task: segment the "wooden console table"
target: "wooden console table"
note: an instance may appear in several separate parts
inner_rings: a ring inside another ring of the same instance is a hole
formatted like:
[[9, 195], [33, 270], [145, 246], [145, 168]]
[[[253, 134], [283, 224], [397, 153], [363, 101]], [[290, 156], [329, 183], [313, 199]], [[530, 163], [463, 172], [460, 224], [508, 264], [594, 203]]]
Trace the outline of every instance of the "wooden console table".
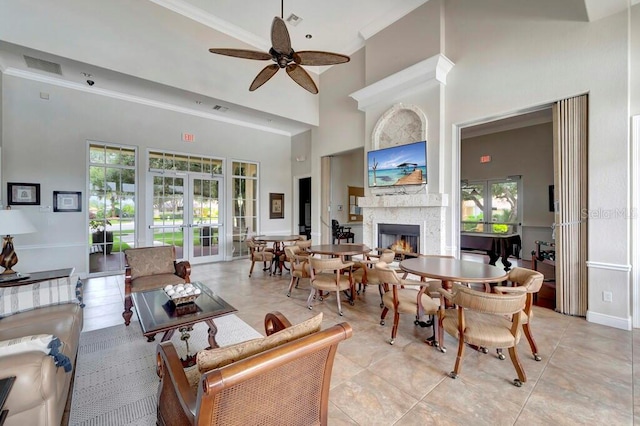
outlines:
[[66, 268], [62, 269], [50, 270], [29, 273], [21, 275], [24, 278], [16, 277], [2, 282], [2, 277], [0, 274], [0, 287], [9, 287], [26, 285], [49, 280], [69, 277], [74, 273], [74, 268]]

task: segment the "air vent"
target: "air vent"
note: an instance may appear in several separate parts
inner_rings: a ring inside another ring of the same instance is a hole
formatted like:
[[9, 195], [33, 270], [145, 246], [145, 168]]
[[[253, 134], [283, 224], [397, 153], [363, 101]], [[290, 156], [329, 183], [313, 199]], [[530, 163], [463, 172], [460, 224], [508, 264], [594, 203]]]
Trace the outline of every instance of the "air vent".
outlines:
[[219, 105], [215, 105], [212, 109], [220, 112], [224, 112], [228, 111], [228, 109], [230, 108]]
[[292, 13], [286, 20], [288, 23], [295, 27], [296, 26], [303, 20], [302, 18]]
[[62, 75], [61, 68], [60, 64], [28, 56], [24, 55], [24, 57], [27, 67], [55, 74]]

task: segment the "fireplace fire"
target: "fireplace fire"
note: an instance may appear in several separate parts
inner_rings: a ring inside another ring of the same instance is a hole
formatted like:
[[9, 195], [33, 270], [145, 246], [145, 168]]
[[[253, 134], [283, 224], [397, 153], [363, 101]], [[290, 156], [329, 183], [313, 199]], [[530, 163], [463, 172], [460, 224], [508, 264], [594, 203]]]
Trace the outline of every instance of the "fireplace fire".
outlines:
[[420, 225], [389, 224], [378, 224], [378, 247], [385, 248], [389, 248], [397, 252], [416, 253], [420, 252], [419, 242], [420, 240]]

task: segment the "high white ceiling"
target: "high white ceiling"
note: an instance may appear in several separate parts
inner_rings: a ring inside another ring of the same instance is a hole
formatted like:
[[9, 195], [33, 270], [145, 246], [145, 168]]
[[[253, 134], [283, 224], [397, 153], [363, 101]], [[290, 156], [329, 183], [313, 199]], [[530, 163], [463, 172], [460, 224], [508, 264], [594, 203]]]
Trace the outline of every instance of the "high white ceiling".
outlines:
[[[0, 5], [0, 69], [3, 73], [141, 103], [289, 135], [297, 134], [318, 125], [319, 109], [318, 96], [309, 94], [281, 71], [254, 93], [247, 88], [255, 76], [267, 63], [209, 54], [208, 47], [247, 48], [266, 51], [270, 46], [270, 28], [273, 17], [281, 14], [281, 0], [32, 0], [1, 0]], [[429, 0], [284, 0], [284, 19], [293, 14], [303, 19], [297, 26], [288, 25], [294, 49], [332, 51], [350, 55], [362, 47], [367, 39]], [[591, 21], [628, 8], [628, 0], [577, 0], [572, 3]], [[24, 55], [61, 64], [61, 75], [27, 67]], [[225, 113], [211, 109], [217, 105], [229, 108]], [[321, 70], [309, 69], [316, 81]], [[87, 79], [95, 80], [95, 85], [87, 86]]]
[[[268, 63], [214, 55], [208, 52], [209, 47], [235, 47], [267, 51], [270, 46], [270, 28], [273, 17], [281, 15], [281, 2], [277, 0], [111, 0], [72, 0], [40, 1], [37, 8], [31, 2], [8, 0], [0, 3], [0, 70], [5, 73], [114, 97], [132, 100], [207, 117], [266, 129], [285, 134], [297, 134], [318, 124], [318, 96], [309, 94], [281, 72], [255, 92], [249, 92], [248, 88], [255, 75]], [[350, 55], [364, 45], [364, 40], [413, 10], [428, 0], [284, 0], [284, 19], [293, 13], [302, 19], [297, 26], [288, 25], [294, 49], [332, 51]], [[62, 76], [27, 67], [24, 55], [60, 64]], [[216, 104], [229, 108], [225, 113], [211, 110]], [[317, 82], [321, 70], [308, 67]], [[96, 84], [88, 87], [86, 79], [92, 79]]]

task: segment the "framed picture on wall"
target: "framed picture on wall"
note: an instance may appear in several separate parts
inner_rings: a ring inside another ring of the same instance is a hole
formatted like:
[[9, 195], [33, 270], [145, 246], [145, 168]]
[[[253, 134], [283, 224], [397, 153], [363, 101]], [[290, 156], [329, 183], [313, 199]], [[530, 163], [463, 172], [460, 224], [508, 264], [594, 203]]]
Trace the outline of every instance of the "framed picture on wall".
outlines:
[[284, 193], [270, 193], [269, 196], [270, 215], [270, 219], [284, 219]]
[[81, 212], [81, 192], [59, 191], [53, 191], [53, 212]]
[[15, 183], [9, 182], [7, 185], [7, 201], [8, 205], [40, 205], [40, 184], [28, 183]]

